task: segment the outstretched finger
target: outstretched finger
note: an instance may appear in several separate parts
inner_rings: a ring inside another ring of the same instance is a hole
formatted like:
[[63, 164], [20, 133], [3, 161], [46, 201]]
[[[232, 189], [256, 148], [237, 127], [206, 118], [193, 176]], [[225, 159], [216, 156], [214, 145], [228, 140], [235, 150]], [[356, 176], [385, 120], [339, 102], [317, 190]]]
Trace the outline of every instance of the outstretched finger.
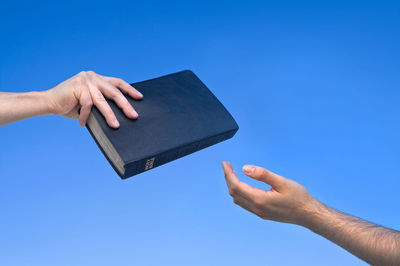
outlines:
[[246, 165], [244, 166], [243, 167], [243, 172], [248, 176], [255, 179], [266, 183], [276, 190], [278, 191], [284, 187], [286, 180], [285, 178], [274, 173], [264, 168], [256, 166], [250, 165]]

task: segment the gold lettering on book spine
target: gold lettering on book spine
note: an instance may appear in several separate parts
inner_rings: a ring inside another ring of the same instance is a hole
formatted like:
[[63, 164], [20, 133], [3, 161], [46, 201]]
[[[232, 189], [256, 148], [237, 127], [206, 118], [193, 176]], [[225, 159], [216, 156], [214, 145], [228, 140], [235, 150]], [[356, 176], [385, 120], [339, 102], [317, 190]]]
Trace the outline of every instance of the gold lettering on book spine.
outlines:
[[153, 168], [154, 160], [155, 162], [155, 157], [154, 157], [150, 159], [149, 159], [146, 161], [145, 170], [149, 170], [149, 169]]

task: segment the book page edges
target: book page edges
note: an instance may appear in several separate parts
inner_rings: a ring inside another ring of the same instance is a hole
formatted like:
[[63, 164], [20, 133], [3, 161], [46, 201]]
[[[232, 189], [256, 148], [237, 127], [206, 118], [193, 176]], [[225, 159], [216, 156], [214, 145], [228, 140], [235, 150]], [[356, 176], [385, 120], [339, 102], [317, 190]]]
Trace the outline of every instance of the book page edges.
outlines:
[[90, 113], [90, 114], [87, 121], [87, 125], [95, 140], [105, 154], [107, 158], [111, 161], [120, 176], [123, 176], [125, 173], [125, 166], [124, 162], [108, 138], [104, 133], [99, 123], [93, 114], [94, 113]]

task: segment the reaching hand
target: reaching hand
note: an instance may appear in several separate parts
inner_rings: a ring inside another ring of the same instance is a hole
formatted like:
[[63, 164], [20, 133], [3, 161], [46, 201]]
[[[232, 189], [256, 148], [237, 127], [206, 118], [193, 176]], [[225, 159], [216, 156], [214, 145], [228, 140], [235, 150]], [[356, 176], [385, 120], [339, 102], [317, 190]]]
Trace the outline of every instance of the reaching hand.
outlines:
[[[138, 117], [137, 113], [125, 97], [123, 93], [127, 94], [138, 101], [144, 96], [138, 91], [123, 80], [118, 78], [102, 76], [92, 71], [83, 71], [78, 74], [63, 82], [46, 92], [50, 110], [51, 113], [74, 119], [79, 118], [79, 122], [81, 126], [85, 125], [90, 113], [93, 104], [98, 108], [105, 118], [109, 126], [115, 128], [119, 128], [119, 123], [116, 118], [114, 113], [105, 99], [105, 97], [112, 99], [123, 111], [127, 117], [134, 119]], [[77, 113], [80, 107], [80, 114]]]
[[249, 165], [244, 166], [243, 170], [246, 175], [259, 181], [261, 181], [271, 186], [271, 189], [268, 191], [252, 187], [244, 182], [239, 181], [230, 163], [224, 161], [222, 164], [224, 169], [225, 177], [230, 194], [233, 198], [236, 204], [264, 219], [272, 220], [281, 222], [301, 224], [305, 215], [314, 203], [314, 199], [303, 186], [294, 181], [285, 178], [260, 167]]
[[313, 198], [303, 186], [294, 181], [285, 178], [260, 167], [249, 165], [245, 165], [243, 168], [244, 173], [250, 177], [263, 182], [264, 182], [272, 187], [268, 191], [252, 187], [245, 183], [241, 182], [233, 171], [231, 164], [227, 162], [223, 162], [225, 177], [230, 193], [233, 198], [235, 203], [264, 219], [301, 225], [341, 246], [353, 254], [364, 260], [371, 265], [400, 265], [400, 232], [395, 230], [376, 225], [358, 218], [333, 209]]

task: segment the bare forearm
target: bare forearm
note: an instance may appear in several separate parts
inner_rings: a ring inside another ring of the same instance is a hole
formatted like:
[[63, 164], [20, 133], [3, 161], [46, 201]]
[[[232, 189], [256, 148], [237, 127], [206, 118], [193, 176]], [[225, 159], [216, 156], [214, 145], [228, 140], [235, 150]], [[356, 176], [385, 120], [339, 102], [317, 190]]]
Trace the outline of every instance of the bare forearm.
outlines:
[[48, 103], [46, 97], [46, 92], [36, 92], [16, 93], [12, 93], [0, 92], [0, 126], [14, 122], [20, 120], [37, 116], [46, 115], [50, 114]]
[[312, 210], [307, 217], [302, 223], [303, 226], [339, 245], [348, 251], [367, 262], [374, 265], [400, 265], [400, 232], [383, 227], [360, 219], [335, 210], [315, 200]]

